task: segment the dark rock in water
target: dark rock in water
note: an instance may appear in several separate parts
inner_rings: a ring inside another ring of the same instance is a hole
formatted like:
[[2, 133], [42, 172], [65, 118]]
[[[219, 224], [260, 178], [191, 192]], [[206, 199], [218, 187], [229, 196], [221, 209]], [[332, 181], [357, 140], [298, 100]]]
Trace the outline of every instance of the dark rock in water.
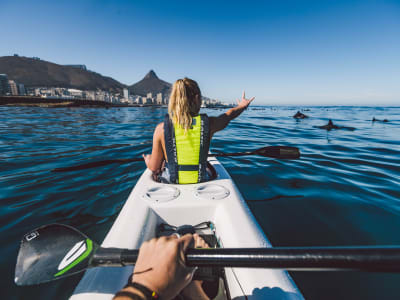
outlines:
[[308, 118], [308, 116], [304, 114], [299, 111], [292, 117], [298, 119], [303, 119]]
[[352, 127], [338, 126], [333, 123], [331, 119], [330, 119], [328, 123], [328, 124], [321, 126], [313, 126], [316, 128], [324, 129], [328, 131], [332, 130], [333, 129], [343, 129], [350, 130], [352, 131], [356, 129]]
[[372, 122], [389, 122], [389, 120], [387, 119], [382, 119], [384, 120], [377, 119], [374, 117], [373, 116]]

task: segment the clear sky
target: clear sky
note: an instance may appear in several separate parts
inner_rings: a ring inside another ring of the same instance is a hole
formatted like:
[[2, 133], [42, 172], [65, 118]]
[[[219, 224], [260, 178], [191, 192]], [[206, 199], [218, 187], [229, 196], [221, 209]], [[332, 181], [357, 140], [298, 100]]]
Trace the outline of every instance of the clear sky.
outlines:
[[230, 103], [241, 95], [241, 91], [245, 89], [248, 96], [257, 96], [254, 104], [311, 105], [400, 105], [400, 1], [224, 1], [173, 1], [71, 0], [67, 1], [61, 0], [0, 0], [0, 56], [17, 54], [25, 56], [37, 56], [45, 60], [61, 64], [85, 64], [90, 69], [129, 85], [139, 81], [150, 69], [154, 69], [160, 78], [169, 82], [185, 76], [195, 79], [199, 84], [203, 95]]

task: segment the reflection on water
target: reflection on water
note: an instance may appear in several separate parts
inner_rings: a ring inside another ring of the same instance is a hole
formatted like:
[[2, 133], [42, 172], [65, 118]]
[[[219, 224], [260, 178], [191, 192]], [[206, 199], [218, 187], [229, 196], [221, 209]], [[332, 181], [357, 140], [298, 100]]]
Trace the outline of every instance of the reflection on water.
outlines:
[[[400, 160], [400, 108], [340, 107], [307, 107], [309, 119], [296, 120], [292, 118], [299, 108], [295, 107], [252, 107], [222, 132], [215, 135], [211, 147], [214, 152], [238, 152], [252, 150], [269, 145], [284, 145], [300, 147], [302, 155], [300, 160], [274, 160], [257, 156], [220, 159], [232, 176], [266, 234], [275, 246], [359, 245], [400, 244]], [[153, 131], [157, 122], [162, 122], [166, 110], [153, 108], [52, 108], [0, 107], [0, 232], [3, 239], [0, 262], [3, 278], [1, 285], [2, 294], [11, 299], [50, 298], [67, 299], [80, 276], [36, 287], [18, 288], [13, 285], [13, 272], [19, 240], [24, 233], [43, 224], [58, 222], [73, 225], [101, 243], [144, 168], [143, 162], [119, 165], [115, 164], [75, 172], [53, 173], [51, 169], [106, 159], [133, 158], [150, 151]], [[307, 299], [398, 299], [400, 275], [341, 272], [293, 272], [293, 277]], [[325, 131], [314, 127], [326, 124], [330, 118], [339, 126], [355, 127], [356, 131], [338, 130]], [[390, 119], [388, 123], [371, 122], [373, 117], [380, 119]], [[219, 115], [222, 110], [205, 110], [210, 115]]]

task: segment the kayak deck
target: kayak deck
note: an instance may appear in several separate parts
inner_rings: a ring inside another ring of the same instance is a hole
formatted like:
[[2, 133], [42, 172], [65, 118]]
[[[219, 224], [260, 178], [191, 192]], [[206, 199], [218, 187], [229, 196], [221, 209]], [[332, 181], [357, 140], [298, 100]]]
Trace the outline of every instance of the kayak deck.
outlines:
[[[215, 169], [218, 176], [215, 180], [199, 184], [177, 185], [157, 183], [152, 179], [151, 171], [147, 169], [141, 176], [101, 246], [134, 249], [139, 248], [142, 242], [155, 237], [158, 224], [165, 223], [178, 226], [189, 224], [193, 225], [206, 221], [214, 222], [217, 237], [224, 248], [246, 248], [271, 247], [270, 243], [258, 224], [231, 178], [220, 162], [214, 158], [209, 158], [209, 162]], [[303, 297], [287, 272], [283, 270], [234, 268], [224, 268], [229, 291], [232, 299], [238, 299], [250, 296], [254, 299], [303, 299]], [[111, 299], [116, 292], [125, 285], [127, 280], [133, 269], [132, 265], [125, 267], [99, 267], [87, 270], [84, 276], [76, 288], [71, 298], [75, 300], [86, 299]]]

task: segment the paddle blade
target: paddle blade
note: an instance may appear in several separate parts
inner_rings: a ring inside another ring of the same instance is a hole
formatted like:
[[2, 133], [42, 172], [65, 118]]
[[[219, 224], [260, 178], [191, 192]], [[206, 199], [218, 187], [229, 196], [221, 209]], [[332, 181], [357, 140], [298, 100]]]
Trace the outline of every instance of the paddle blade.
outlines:
[[257, 150], [256, 149], [255, 154], [261, 155], [267, 157], [282, 159], [296, 159], [300, 158], [300, 153], [299, 149], [295, 147], [283, 146], [269, 146]]
[[22, 240], [15, 270], [15, 283], [18, 285], [32, 285], [50, 281], [81, 272], [88, 268], [90, 259], [94, 251], [98, 246], [86, 236], [72, 227], [60, 224], [51, 224], [36, 229], [25, 235]]

